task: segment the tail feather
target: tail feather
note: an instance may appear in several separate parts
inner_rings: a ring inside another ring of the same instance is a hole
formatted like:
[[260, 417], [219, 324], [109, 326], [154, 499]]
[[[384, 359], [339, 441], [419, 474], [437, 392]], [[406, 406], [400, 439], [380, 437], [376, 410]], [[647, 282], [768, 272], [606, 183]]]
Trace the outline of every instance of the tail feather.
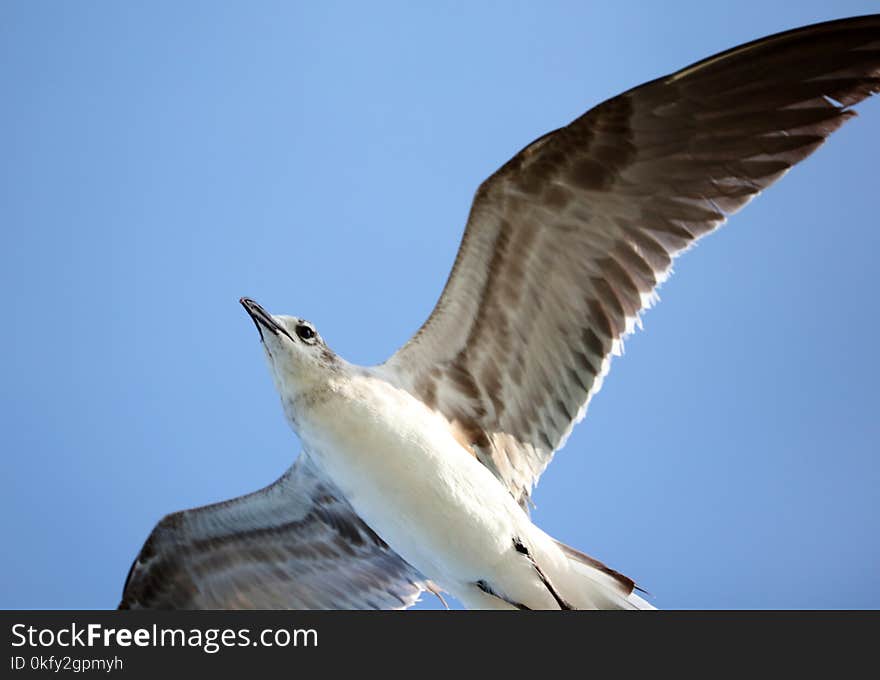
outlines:
[[559, 586], [578, 608], [645, 610], [657, 609], [637, 593], [639, 589], [633, 580], [592, 557], [561, 542], [553, 539], [567, 560], [568, 572], [567, 577], [563, 576], [565, 583]]

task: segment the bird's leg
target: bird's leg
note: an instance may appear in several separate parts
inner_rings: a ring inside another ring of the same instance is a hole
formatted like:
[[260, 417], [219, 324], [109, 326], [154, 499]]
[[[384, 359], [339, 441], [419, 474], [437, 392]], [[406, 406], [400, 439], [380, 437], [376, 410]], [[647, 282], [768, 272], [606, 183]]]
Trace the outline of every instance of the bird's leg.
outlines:
[[552, 584], [549, 578], [544, 572], [534, 559], [528, 549], [519, 538], [514, 537], [513, 544], [517, 552], [525, 556], [529, 561], [544, 585], [558, 604], [561, 610], [571, 610], [575, 609], [565, 599], [561, 597]]
[[484, 580], [478, 580], [475, 584], [480, 590], [489, 595], [495, 597], [520, 610], [529, 610], [532, 609], [518, 602], [513, 601], [493, 590], [489, 584]]

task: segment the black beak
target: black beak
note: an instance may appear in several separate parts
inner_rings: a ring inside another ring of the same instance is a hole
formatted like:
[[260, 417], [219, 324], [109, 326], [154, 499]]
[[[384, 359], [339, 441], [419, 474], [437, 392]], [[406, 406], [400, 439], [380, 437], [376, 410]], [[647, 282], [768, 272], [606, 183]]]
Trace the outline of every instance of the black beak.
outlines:
[[252, 299], [243, 296], [239, 301], [245, 309], [255, 324], [262, 340], [264, 340], [263, 329], [266, 329], [276, 335], [280, 333], [293, 340], [288, 331], [275, 321], [274, 318]]

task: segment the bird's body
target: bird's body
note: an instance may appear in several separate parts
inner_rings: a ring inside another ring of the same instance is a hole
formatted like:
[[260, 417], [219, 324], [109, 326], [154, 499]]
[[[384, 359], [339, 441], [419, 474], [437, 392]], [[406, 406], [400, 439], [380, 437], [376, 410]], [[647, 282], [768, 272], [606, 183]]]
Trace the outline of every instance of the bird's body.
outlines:
[[[530, 559], [516, 549], [515, 541], [521, 541], [565, 600], [577, 608], [594, 608], [615, 599], [621, 606], [643, 604], [637, 597], [629, 601], [614, 580], [596, 569], [596, 584], [588, 582], [567, 588], [580, 577], [571, 575], [569, 561], [558, 544], [537, 528], [499, 480], [456, 438], [455, 425], [375, 369], [356, 367], [338, 360], [299, 394], [278, 385], [289, 423], [299, 435], [306, 453], [337, 485], [360, 517], [412, 566], [466, 604], [481, 608], [512, 608], [514, 602], [526, 608], [554, 608], [558, 606]], [[491, 596], [479, 587], [480, 582], [504, 597]]]
[[410, 606], [423, 590], [445, 589], [471, 608], [650, 608], [634, 591], [634, 581], [550, 537], [533, 524], [528, 513], [531, 491], [596, 394], [624, 337], [632, 331], [677, 257], [807, 157], [855, 113], [851, 107], [880, 90], [880, 14], [818, 24], [756, 40], [620, 94], [525, 147], [482, 184], [476, 194], [452, 273], [431, 316], [411, 339], [379, 367], [357, 367], [336, 356], [307, 320], [272, 315], [247, 297], [240, 300], [257, 327], [287, 419], [302, 441], [304, 452], [278, 482], [248, 496], [167, 516], [153, 531], [130, 570], [121, 607], [381, 608]]
[[368, 372], [353, 371], [334, 380], [339, 386], [307, 401], [309, 405], [299, 411], [297, 430], [306, 452], [332, 478], [360, 516], [403, 557], [426, 576], [446, 585], [446, 579], [471, 583], [487, 576], [512, 548], [512, 537], [522, 532], [528, 522], [522, 510], [485, 467], [476, 461], [453, 436], [448, 421], [405, 391]]

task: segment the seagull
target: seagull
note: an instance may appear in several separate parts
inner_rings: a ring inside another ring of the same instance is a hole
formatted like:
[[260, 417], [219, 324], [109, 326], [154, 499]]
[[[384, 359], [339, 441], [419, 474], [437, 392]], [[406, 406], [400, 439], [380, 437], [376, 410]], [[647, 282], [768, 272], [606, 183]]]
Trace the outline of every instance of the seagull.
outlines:
[[852, 106], [880, 90], [880, 14], [839, 20], [788, 31], [734, 48], [608, 99], [567, 125], [536, 139], [495, 172], [477, 190], [454, 266], [434, 311], [413, 337], [381, 366], [355, 366], [333, 352], [309, 320], [270, 313], [249, 297], [239, 300], [255, 324], [287, 420], [302, 442], [302, 452], [282, 477], [264, 489], [236, 499], [167, 515], [153, 530], [130, 569], [119, 608], [257, 609], [353, 609], [410, 607], [423, 592], [449, 593], [469, 609], [651, 609], [632, 579], [541, 531], [530, 519], [530, 496], [541, 474], [584, 415], [624, 337], [634, 329], [677, 257], [822, 145], [827, 137], [855, 115]]

